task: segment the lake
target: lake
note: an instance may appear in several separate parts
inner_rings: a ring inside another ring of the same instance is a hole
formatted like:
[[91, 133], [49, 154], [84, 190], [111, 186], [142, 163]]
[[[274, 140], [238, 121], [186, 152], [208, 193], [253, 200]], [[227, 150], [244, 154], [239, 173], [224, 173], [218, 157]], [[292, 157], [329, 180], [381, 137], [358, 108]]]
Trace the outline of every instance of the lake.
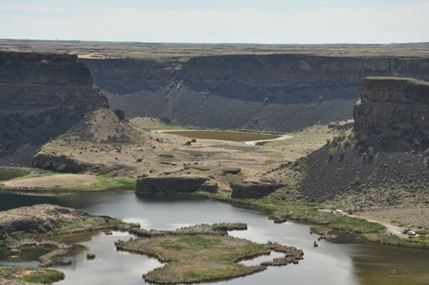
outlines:
[[[204, 199], [177, 197], [159, 197], [137, 196], [133, 194], [107, 192], [105, 193], [81, 193], [58, 196], [34, 196], [0, 193], [0, 209], [5, 210], [20, 206], [27, 206], [40, 203], [49, 203], [88, 210], [95, 215], [107, 215], [131, 222], [139, 222], [143, 228], [170, 229], [202, 223], [241, 222], [248, 223], [248, 231], [232, 231], [231, 235], [262, 243], [273, 241], [303, 249], [305, 254], [304, 259], [297, 265], [290, 265], [282, 267], [271, 267], [266, 271], [245, 277], [217, 283], [230, 285], [259, 284], [327, 284], [331, 285], [384, 284], [429, 284], [429, 251], [361, 243], [357, 244], [336, 244], [321, 240], [317, 249], [312, 246], [318, 235], [310, 235], [310, 226], [292, 223], [276, 224], [269, 220], [266, 215], [256, 211]], [[97, 232], [65, 237], [63, 242], [76, 243], [82, 245], [77, 248], [72, 266], [56, 267], [65, 273], [66, 279], [55, 284], [89, 284], [93, 285], [126, 284], [145, 284], [142, 275], [161, 265], [157, 260], [143, 256], [115, 251], [114, 241], [121, 239], [126, 240], [130, 238], [130, 234], [117, 232], [110, 236]], [[0, 260], [0, 266], [21, 265], [37, 265], [36, 256], [28, 254], [26, 258], [18, 260]], [[85, 260], [88, 252], [95, 253], [97, 257], [92, 261]], [[396, 269], [398, 275], [388, 275], [391, 269]], [[411, 274], [406, 274], [406, 270], [411, 271]]]
[[0, 181], [4, 181], [20, 177], [25, 176], [27, 173], [21, 171], [10, 169], [6, 169], [0, 168]]
[[189, 138], [201, 139], [224, 140], [229, 141], [244, 142], [249, 141], [272, 140], [278, 138], [282, 136], [276, 135], [264, 134], [241, 132], [217, 131], [201, 131], [198, 130], [194, 131], [166, 131], [164, 133], [177, 135]]

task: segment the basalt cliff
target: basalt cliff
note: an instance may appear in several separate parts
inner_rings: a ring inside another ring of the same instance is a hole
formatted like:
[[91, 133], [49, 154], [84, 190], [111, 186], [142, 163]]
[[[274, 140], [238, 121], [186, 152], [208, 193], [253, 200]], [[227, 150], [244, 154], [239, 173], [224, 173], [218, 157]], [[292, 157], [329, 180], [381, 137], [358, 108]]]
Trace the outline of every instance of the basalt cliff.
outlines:
[[306, 178], [301, 182], [300, 191], [311, 200], [324, 201], [330, 201], [337, 206], [354, 210], [362, 208], [402, 206], [409, 207], [426, 207], [429, 203], [427, 196], [429, 185], [429, 125], [427, 121], [429, 114], [429, 82], [408, 78], [386, 77], [369, 77], [364, 80], [361, 95], [361, 100], [354, 106], [354, 115], [355, 123], [354, 128], [331, 140], [323, 147], [297, 163], [305, 174]]
[[93, 81], [89, 69], [77, 60], [77, 56], [72, 55], [11, 52], [0, 52], [0, 164], [27, 166], [31, 166], [32, 157], [41, 145], [63, 133], [80, 120], [86, 112], [102, 107], [108, 107], [107, 99], [101, 92], [99, 88], [93, 86]]
[[351, 118], [353, 106], [358, 99], [362, 80], [368, 76], [403, 76], [429, 80], [429, 58], [400, 57], [356, 56], [328, 56], [297, 54], [264, 54], [252, 55], [212, 55], [189, 57], [183, 56], [160, 59], [118, 59], [78, 59], [87, 65], [93, 74], [96, 85], [105, 90], [112, 107], [125, 110], [126, 117], [147, 116], [162, 118], [166, 122], [210, 128], [245, 129], [280, 131], [291, 131], [318, 123], [325, 123]]

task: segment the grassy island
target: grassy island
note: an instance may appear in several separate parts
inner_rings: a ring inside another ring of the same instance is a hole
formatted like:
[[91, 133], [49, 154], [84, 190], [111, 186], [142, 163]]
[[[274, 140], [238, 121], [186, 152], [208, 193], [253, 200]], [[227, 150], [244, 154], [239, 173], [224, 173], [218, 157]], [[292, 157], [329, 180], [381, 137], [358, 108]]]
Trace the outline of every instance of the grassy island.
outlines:
[[[247, 240], [228, 236], [227, 229], [236, 228], [243, 228], [241, 223], [237, 227], [224, 224], [218, 225], [199, 225], [174, 231], [145, 231], [140, 234], [144, 238], [133, 239], [127, 242], [117, 241], [117, 249], [147, 255], [156, 258], [168, 265], [152, 270], [143, 276], [145, 281], [156, 284], [184, 284], [219, 281], [248, 275], [265, 270], [269, 266], [279, 266], [291, 263], [298, 263], [302, 258], [303, 252], [293, 247], [284, 246], [277, 243], [258, 244]], [[246, 266], [238, 263], [243, 260], [250, 259], [263, 255], [269, 255], [271, 251], [285, 253], [284, 257], [275, 259], [272, 261], [253, 266]]]

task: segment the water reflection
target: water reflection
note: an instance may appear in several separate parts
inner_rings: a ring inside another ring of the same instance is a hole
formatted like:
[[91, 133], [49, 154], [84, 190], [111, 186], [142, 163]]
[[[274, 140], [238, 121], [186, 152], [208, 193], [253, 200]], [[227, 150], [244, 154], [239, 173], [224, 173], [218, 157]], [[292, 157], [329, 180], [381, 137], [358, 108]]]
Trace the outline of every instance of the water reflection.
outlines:
[[[114, 243], [117, 239], [127, 240], [131, 237], [128, 233], [113, 232], [113, 235], [106, 235], [102, 232], [84, 236], [83, 240], [79, 235], [69, 237], [62, 241], [72, 243], [78, 242], [88, 249], [74, 257], [72, 266], [64, 267], [60, 266], [55, 268], [64, 272], [67, 278], [55, 284], [89, 284], [93, 285], [118, 284], [128, 284], [132, 285], [145, 283], [141, 275], [155, 268], [163, 265], [156, 260], [145, 256], [137, 255], [121, 252], [117, 252]], [[89, 251], [97, 256], [94, 260], [87, 260], [86, 255]], [[89, 238], [91, 238], [87, 241], [83, 241]]]

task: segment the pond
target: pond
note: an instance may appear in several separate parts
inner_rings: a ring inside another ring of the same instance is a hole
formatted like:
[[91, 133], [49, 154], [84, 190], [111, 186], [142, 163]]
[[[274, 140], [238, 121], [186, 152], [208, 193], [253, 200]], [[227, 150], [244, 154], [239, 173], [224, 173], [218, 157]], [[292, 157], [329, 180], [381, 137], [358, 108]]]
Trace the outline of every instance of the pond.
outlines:
[[27, 173], [20, 171], [19, 171], [12, 169], [8, 169], [0, 168], [0, 181], [4, 181], [16, 178], [25, 176]]
[[240, 132], [218, 131], [203, 131], [197, 130], [195, 131], [167, 131], [164, 133], [177, 135], [189, 138], [202, 139], [222, 140], [231, 141], [241, 142], [252, 141], [271, 140], [276, 139], [282, 137], [278, 135], [264, 134], [254, 133]]
[[[0, 193], [0, 209], [4, 210], [20, 206], [26, 206], [41, 203], [50, 203], [69, 207], [86, 209], [95, 215], [109, 215], [130, 222], [139, 222], [143, 228], [170, 229], [201, 223], [243, 222], [248, 224], [248, 231], [232, 231], [231, 235], [262, 243], [270, 241], [293, 246], [304, 250], [304, 259], [297, 265], [290, 265], [282, 267], [271, 267], [266, 271], [242, 278], [216, 283], [229, 285], [260, 284], [347, 284], [351, 285], [390, 284], [429, 284], [429, 251], [361, 243], [349, 244], [336, 244], [321, 240], [317, 248], [313, 248], [313, 241], [317, 239], [317, 235], [311, 235], [309, 225], [291, 223], [275, 224], [267, 219], [266, 215], [259, 212], [205, 199], [174, 197], [151, 197], [111, 192], [106, 193], [83, 193], [60, 196], [34, 196]], [[89, 233], [77, 236], [67, 237], [64, 242], [77, 243], [85, 247], [76, 252], [72, 267], [56, 267], [65, 273], [66, 279], [56, 284], [89, 284], [94, 285], [103, 284], [145, 284], [142, 275], [161, 265], [157, 260], [142, 256], [116, 251], [113, 243], [118, 239], [128, 240], [131, 236], [126, 233], [114, 232], [113, 236], [108, 236], [103, 233]], [[26, 260], [0, 260], [0, 266], [37, 264], [34, 257]], [[96, 254], [96, 259], [92, 261], [85, 260], [88, 252]], [[388, 275], [391, 269], [397, 270], [398, 275]]]

